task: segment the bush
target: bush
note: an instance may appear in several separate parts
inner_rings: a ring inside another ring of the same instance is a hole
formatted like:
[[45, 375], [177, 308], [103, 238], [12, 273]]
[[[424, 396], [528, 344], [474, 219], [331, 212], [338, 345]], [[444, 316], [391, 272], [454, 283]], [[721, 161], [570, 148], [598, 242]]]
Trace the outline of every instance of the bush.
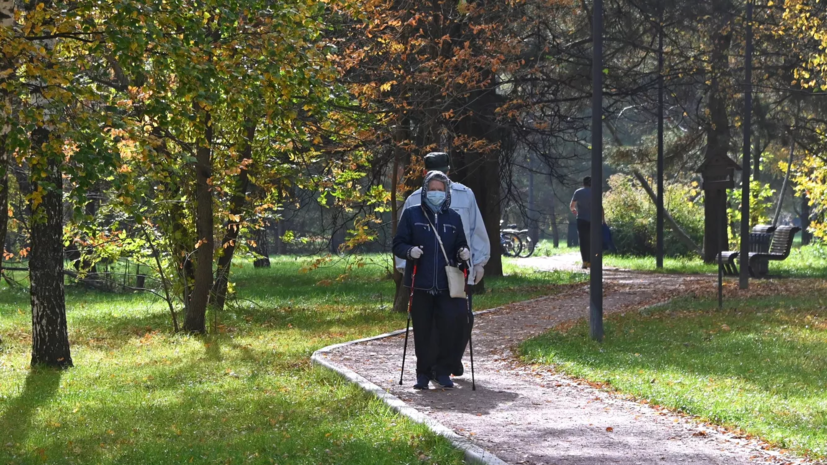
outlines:
[[[656, 206], [633, 176], [622, 174], [615, 174], [608, 179], [609, 190], [604, 194], [604, 205], [606, 221], [612, 230], [614, 244], [618, 248], [618, 253], [630, 255], [653, 255], [656, 251]], [[664, 204], [666, 210], [693, 240], [700, 246], [703, 240], [704, 217], [703, 198], [696, 184], [665, 183], [666, 194]], [[676, 234], [665, 224], [664, 239], [666, 256], [682, 256], [695, 253], [679, 240]]]

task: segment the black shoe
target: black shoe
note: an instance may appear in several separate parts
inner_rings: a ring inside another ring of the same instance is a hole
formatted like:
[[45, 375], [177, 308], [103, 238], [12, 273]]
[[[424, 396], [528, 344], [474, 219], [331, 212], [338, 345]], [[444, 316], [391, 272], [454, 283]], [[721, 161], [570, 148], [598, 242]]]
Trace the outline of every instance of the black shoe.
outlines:
[[450, 376], [446, 375], [439, 375], [435, 381], [435, 382], [438, 386], [444, 389], [451, 389], [455, 386], [451, 379]]
[[417, 374], [417, 383], [413, 387], [414, 389], [421, 390], [429, 390], [429, 383], [431, 379], [428, 375], [422, 374]]
[[458, 363], [454, 370], [453, 374], [456, 378], [457, 377], [463, 376], [464, 372], [464, 367], [462, 363], [463, 362], [458, 362]]

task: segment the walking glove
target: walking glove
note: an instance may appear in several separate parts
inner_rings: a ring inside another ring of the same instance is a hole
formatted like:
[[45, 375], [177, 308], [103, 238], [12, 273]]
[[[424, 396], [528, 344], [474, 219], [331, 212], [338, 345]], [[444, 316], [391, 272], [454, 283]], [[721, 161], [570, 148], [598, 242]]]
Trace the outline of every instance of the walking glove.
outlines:
[[410, 249], [408, 253], [409, 257], [415, 260], [420, 258], [422, 256], [423, 252], [421, 248], [419, 247], [414, 247]]
[[484, 275], [484, 270], [483, 265], [479, 264], [478, 264], [474, 266], [474, 284], [478, 284], [482, 279]]

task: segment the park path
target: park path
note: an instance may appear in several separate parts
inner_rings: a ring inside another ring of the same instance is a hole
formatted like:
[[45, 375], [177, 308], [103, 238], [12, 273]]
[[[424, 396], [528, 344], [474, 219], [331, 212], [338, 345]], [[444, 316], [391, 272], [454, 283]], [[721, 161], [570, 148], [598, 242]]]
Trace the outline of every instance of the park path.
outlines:
[[[773, 450], [758, 441], [740, 437], [670, 412], [632, 401], [553, 372], [547, 368], [523, 365], [511, 350], [518, 343], [562, 323], [586, 317], [588, 313], [588, 287], [581, 286], [562, 294], [510, 305], [477, 317], [474, 338], [477, 391], [471, 391], [469, 361], [466, 353], [466, 376], [454, 379], [458, 388], [451, 390], [413, 391], [414, 371], [406, 368], [404, 386], [398, 384], [403, 335], [347, 346], [324, 355], [329, 361], [347, 367], [421, 412], [511, 464], [531, 465], [658, 464], [737, 464], [802, 463], [806, 461]], [[606, 270], [604, 310], [607, 314], [640, 308], [664, 301], [696, 286], [714, 285], [714, 278], [709, 276], [656, 275], [615, 270]], [[576, 269], [576, 255], [526, 259], [526, 264], [538, 269]], [[411, 341], [407, 367], [415, 367]]]

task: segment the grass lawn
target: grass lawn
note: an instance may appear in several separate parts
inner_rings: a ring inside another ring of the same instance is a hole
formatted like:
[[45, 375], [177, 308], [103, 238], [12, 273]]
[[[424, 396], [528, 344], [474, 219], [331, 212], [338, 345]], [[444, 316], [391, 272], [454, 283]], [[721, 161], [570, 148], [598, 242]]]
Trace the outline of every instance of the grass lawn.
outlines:
[[[657, 270], [654, 256], [627, 256], [606, 254], [604, 257], [604, 266], [632, 270], [665, 273], [688, 274], [717, 273], [717, 266], [705, 264], [700, 257], [664, 257], [664, 267]], [[772, 268], [774, 273], [776, 268]]]
[[[113, 295], [67, 287], [68, 320], [75, 368], [62, 372], [29, 369], [30, 329], [29, 294], [6, 288], [0, 289], [0, 441], [0, 464], [248, 463], [341, 464], [462, 463], [461, 453], [423, 427], [399, 417], [382, 404], [328, 372], [310, 365], [309, 356], [320, 347], [405, 327], [405, 316], [389, 312], [394, 284], [385, 277], [385, 262], [376, 260], [340, 279], [346, 265], [332, 264], [306, 274], [298, 271], [311, 260], [286, 257], [273, 259], [273, 268], [257, 270], [248, 264], [233, 271], [239, 298], [217, 317], [217, 333], [202, 338], [173, 334], [166, 305], [147, 294]], [[555, 292], [563, 284], [583, 278], [570, 274], [515, 272], [514, 276], [488, 280], [489, 293], [474, 299], [478, 309]]]
[[605, 326], [605, 343], [597, 344], [588, 339], [588, 323], [582, 321], [569, 328], [562, 328], [526, 342], [520, 347], [524, 357], [536, 363], [551, 364], [565, 373], [607, 385], [613, 389], [700, 417], [714, 423], [736, 428], [761, 437], [781, 447], [822, 458], [827, 456], [827, 368], [827, 312], [824, 298], [825, 284], [821, 283], [811, 292], [800, 291], [795, 294], [728, 300], [724, 311], [718, 311], [716, 300], [683, 298], [657, 309], [608, 317]]
[[565, 241], [560, 241], [558, 249], [553, 247], [553, 242], [549, 240], [541, 240], [535, 248], [534, 254], [531, 256], [536, 256], [540, 257], [545, 256], [552, 256], [570, 253], [579, 253], [579, 247], [567, 247]]
[[[782, 261], [771, 261], [769, 265], [770, 273], [773, 277], [816, 277], [823, 278], [827, 277], [827, 247], [821, 244], [815, 244], [793, 249], [789, 257]], [[699, 257], [675, 258], [665, 257], [664, 262], [664, 269], [658, 270], [655, 266], [655, 257], [634, 257], [614, 255], [604, 255], [604, 262], [605, 266], [642, 271], [691, 274], [702, 273], [717, 273], [717, 264], [707, 265]]]

